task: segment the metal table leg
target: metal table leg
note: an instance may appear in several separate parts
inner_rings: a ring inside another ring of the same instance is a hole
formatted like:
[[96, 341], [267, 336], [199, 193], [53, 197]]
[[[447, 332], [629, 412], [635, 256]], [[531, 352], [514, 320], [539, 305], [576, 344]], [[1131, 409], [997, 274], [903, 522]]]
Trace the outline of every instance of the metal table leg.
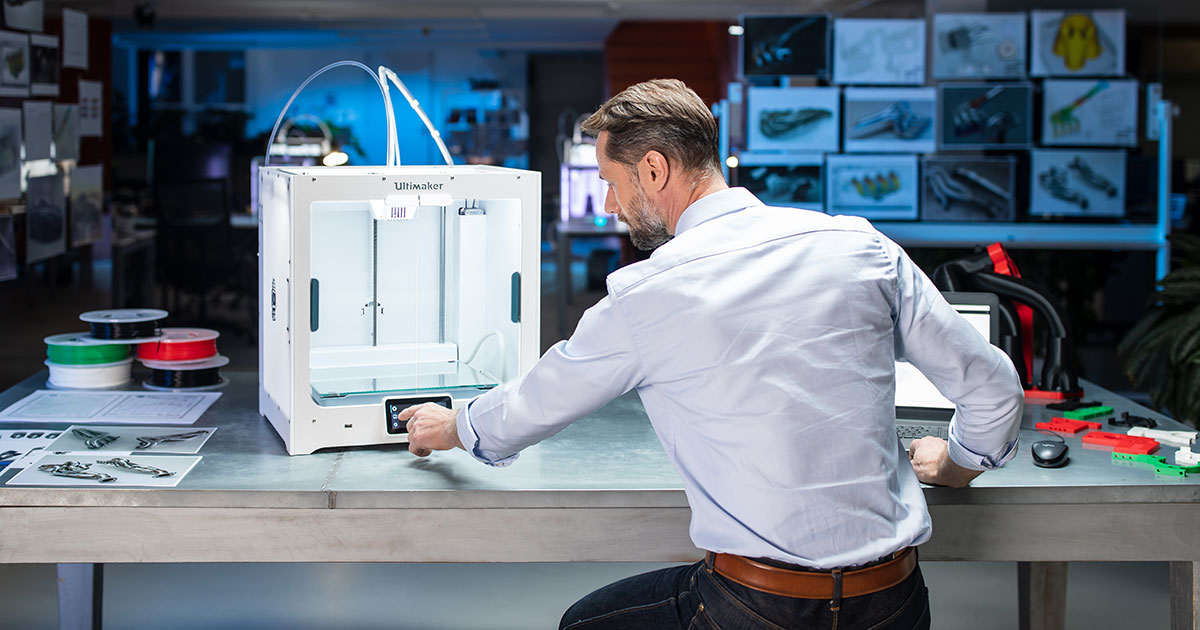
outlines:
[[557, 263], [558, 285], [557, 306], [558, 330], [560, 339], [566, 339], [569, 335], [567, 328], [567, 307], [571, 298], [570, 250], [571, 244], [571, 237], [561, 228], [557, 233], [556, 245], [557, 251]]
[[1200, 630], [1200, 613], [1197, 608], [1200, 598], [1200, 563], [1185, 561], [1169, 562], [1170, 630]]
[[1019, 618], [1019, 626], [1021, 630], [1063, 630], [1065, 626], [1067, 581], [1067, 562], [1018, 562]]
[[59, 626], [61, 630], [102, 630], [103, 564], [57, 564], [58, 589]]

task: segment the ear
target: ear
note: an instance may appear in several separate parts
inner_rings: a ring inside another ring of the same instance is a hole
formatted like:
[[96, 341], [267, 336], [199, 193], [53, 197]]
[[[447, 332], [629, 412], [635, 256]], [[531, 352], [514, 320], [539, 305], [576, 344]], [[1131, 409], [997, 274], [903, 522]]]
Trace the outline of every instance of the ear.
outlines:
[[668, 160], [664, 155], [657, 151], [651, 150], [639, 162], [637, 166], [639, 182], [644, 190], [648, 192], [660, 192], [666, 185], [669, 179], [670, 171]]

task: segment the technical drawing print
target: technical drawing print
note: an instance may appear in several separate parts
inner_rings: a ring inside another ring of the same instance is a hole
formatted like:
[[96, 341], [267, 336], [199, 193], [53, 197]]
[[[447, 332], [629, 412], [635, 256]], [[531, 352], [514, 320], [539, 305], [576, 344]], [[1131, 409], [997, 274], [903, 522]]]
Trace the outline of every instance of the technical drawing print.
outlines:
[[965, 159], [947, 156], [929, 156], [924, 162], [922, 172], [923, 181], [922, 196], [922, 221], [1012, 221], [1015, 216], [1015, 157]]
[[936, 90], [932, 88], [846, 88], [845, 93], [844, 130], [846, 152], [885, 152], [932, 153], [935, 149], [935, 131], [933, 123], [936, 112]]
[[821, 78], [829, 78], [829, 17], [823, 15], [742, 16], [742, 76], [813, 76]]
[[1123, 10], [1097, 10], [1093, 11], [1032, 11], [1031, 16], [1031, 57], [1030, 68], [1032, 76], [1122, 76], [1125, 71], [1125, 27], [1126, 15]]
[[735, 184], [746, 188], [766, 204], [774, 206], [794, 207], [823, 212], [824, 206], [823, 155], [819, 154], [803, 156], [758, 155], [746, 153], [739, 156], [739, 165], [734, 170]]
[[1085, 79], [1081, 80], [1045, 80], [1043, 87], [1043, 104], [1042, 145], [1095, 146], [1137, 146], [1139, 85], [1136, 80]]
[[939, 86], [939, 148], [944, 149], [1001, 149], [1026, 148], [1032, 144], [1034, 123], [1032, 108], [1032, 87], [1029, 83], [943, 84]]
[[933, 75], [935, 79], [985, 78], [1006, 79], [1023, 78], [1026, 73], [1026, 42], [1027, 16], [1023, 13], [982, 13], [952, 14], [934, 14], [933, 25]]
[[1054, 215], [1059, 216], [1120, 217], [1125, 215], [1126, 165], [1126, 153], [1122, 150], [1105, 151], [1087, 150], [1036, 150], [1031, 152], [1031, 197], [1030, 214], [1034, 216]]
[[834, 83], [866, 85], [922, 85], [925, 80], [925, 21], [921, 19], [836, 19], [834, 23]]
[[790, 88], [768, 87], [750, 87], [747, 91], [747, 149], [751, 152], [815, 152], [838, 151], [840, 147], [838, 132], [840, 88], [832, 87], [820, 88], [810, 87]]
[[914, 220], [918, 218], [918, 167], [916, 155], [829, 155], [826, 159], [826, 209], [828, 213], [854, 215], [871, 219], [894, 220]]

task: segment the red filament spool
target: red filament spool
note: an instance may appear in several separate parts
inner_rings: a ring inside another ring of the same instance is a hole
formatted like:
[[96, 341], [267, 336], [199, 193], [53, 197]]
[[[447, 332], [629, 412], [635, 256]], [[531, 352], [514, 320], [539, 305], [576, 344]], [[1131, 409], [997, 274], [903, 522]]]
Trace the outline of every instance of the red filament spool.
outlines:
[[157, 341], [143, 343], [138, 346], [138, 359], [143, 360], [185, 362], [203, 361], [217, 355], [216, 339], [220, 336], [216, 330], [192, 328], [162, 328], [163, 337]]

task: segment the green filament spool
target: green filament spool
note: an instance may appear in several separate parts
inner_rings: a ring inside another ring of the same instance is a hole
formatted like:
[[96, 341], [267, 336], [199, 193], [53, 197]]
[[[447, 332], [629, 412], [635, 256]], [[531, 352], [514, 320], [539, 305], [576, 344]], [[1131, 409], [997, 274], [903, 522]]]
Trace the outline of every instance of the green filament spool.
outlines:
[[130, 357], [130, 346], [126, 344], [106, 344], [88, 343], [80, 340], [81, 337], [88, 337], [88, 333], [65, 333], [48, 337], [44, 339], [47, 346], [47, 357], [53, 363], [61, 365], [92, 365], [119, 362]]

